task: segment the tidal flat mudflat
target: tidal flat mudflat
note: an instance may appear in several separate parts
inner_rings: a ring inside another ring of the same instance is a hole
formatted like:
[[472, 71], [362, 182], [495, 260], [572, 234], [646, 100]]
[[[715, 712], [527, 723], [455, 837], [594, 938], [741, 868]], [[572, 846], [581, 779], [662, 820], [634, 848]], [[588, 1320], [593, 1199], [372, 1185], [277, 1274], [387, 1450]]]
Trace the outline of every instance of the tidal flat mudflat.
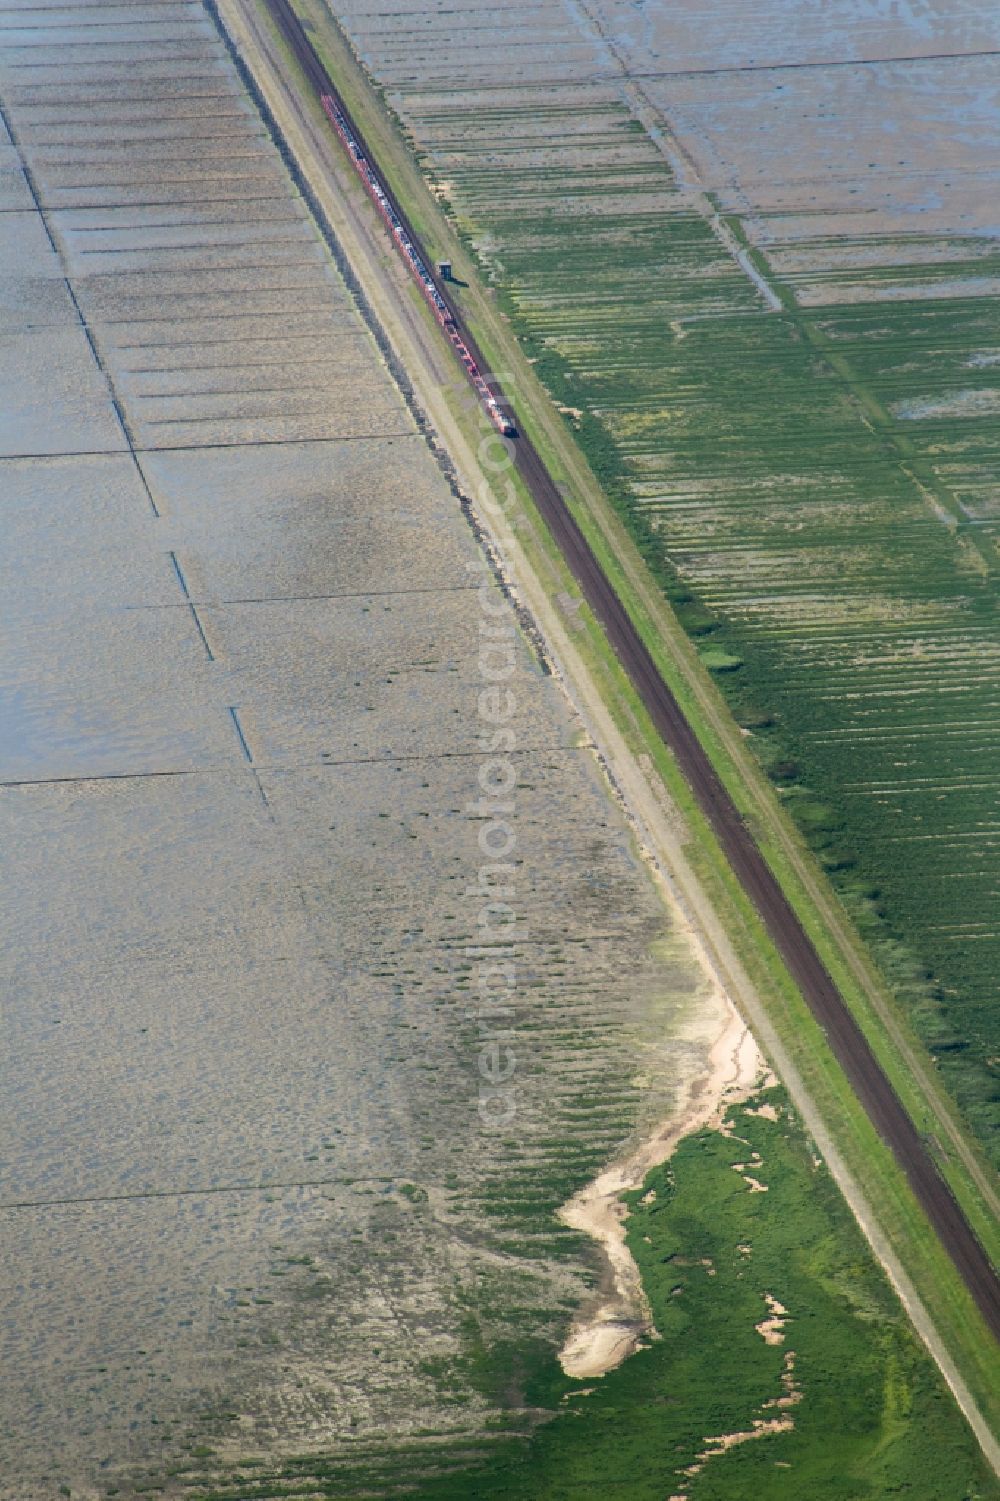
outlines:
[[827, 867], [972, 1127], [996, 1154], [997, 923], [1000, 661], [997, 640], [997, 383], [1000, 378], [1000, 257], [997, 252], [995, 71], [1000, 21], [987, 0], [938, 0], [923, 6], [776, 3], [765, 8], [584, 0], [527, 7], [348, 4], [333, 7], [353, 47], [409, 133], [435, 190], [478, 255], [537, 368], [621, 509], [803, 830]]
[[[453, 1440], [477, 1447], [499, 1408], [488, 1394], [443, 1402], [426, 1362], [462, 1356], [472, 1319], [557, 1346], [594, 1273], [582, 1245], [553, 1218], [556, 1205], [645, 1123], [671, 1112], [724, 1020], [722, 1002], [669, 920], [560, 686], [522, 635], [451, 491], [204, 10], [194, 3], [5, 7], [0, 14], [3, 362], [0, 468], [6, 624], [1, 809], [5, 855], [4, 1290], [1, 1493], [7, 1501], [136, 1494], [143, 1484], [205, 1488], [234, 1461], [359, 1451], [405, 1436], [420, 1450]], [[480, 641], [485, 599], [511, 645], [518, 963], [515, 1009], [516, 1121], [501, 1136], [478, 1128], [482, 1040], [471, 948], [480, 934]]]

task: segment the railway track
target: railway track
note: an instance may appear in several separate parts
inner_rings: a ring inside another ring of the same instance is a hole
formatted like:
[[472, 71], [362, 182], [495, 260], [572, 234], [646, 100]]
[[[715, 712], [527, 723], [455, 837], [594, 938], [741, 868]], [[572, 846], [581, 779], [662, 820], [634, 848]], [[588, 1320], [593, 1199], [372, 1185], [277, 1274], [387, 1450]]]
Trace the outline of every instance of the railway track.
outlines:
[[[892, 1151], [940, 1241], [948, 1253], [996, 1340], [1000, 1341], [1000, 1278], [885, 1074], [700, 743], [530, 440], [521, 433], [513, 441], [516, 466], [586, 599], [642, 701], [655, 728], [676, 759], [731, 866], [760, 915], [769, 934], [878, 1134]], [[268, 9], [316, 96], [328, 98], [340, 110], [382, 190], [426, 267], [432, 264], [396, 199], [288, 0], [267, 0]], [[479, 370], [488, 368], [461, 315], [435, 277], [434, 284]], [[500, 386], [491, 380], [491, 389], [505, 409], [509, 406]]]

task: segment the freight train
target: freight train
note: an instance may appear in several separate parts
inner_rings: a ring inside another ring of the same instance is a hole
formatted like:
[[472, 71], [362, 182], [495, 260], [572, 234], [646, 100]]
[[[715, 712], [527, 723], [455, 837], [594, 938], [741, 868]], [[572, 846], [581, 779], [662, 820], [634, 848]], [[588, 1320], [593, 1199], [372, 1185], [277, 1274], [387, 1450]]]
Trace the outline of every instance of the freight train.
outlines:
[[319, 97], [323, 108], [351, 158], [357, 171], [432, 311], [451, 342], [470, 382], [476, 391], [489, 418], [504, 436], [516, 436], [516, 427], [489, 387], [467, 346], [451, 310], [406, 230], [395, 207], [365, 156], [347, 118], [332, 95], [324, 94]]

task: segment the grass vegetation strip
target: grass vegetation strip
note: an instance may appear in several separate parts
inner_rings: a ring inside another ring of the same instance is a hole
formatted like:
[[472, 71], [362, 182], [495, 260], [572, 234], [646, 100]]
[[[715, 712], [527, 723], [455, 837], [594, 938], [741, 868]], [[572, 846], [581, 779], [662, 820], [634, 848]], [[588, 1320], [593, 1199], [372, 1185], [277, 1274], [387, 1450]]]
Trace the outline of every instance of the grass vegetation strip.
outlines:
[[474, 1445], [422, 1445], [340, 1464], [302, 1460], [226, 1485], [199, 1491], [200, 1466], [192, 1466], [183, 1481], [207, 1501], [253, 1501], [277, 1495], [341, 1497], [398, 1493], [429, 1501], [577, 1501], [612, 1495], [647, 1501], [682, 1495], [690, 1501], [726, 1501], [753, 1493], [775, 1501], [862, 1501], [901, 1493], [926, 1501], [995, 1501], [1000, 1493], [926, 1353], [919, 1345], [824, 1167], [817, 1163], [782, 1090], [772, 1089], [728, 1112], [724, 1125], [687, 1139], [629, 1200], [628, 1238], [651, 1302], [658, 1338], [600, 1382], [572, 1381], [558, 1373], [548, 1347], [526, 1328], [498, 1341], [476, 1308], [466, 1310], [467, 1352], [461, 1360], [427, 1367], [446, 1399], [460, 1402], [471, 1388], [506, 1407], [516, 1427], [526, 1406], [550, 1421], [517, 1436], [499, 1422], [494, 1440]]
[[[687, 673], [684, 652], [694, 650], [678, 631], [642, 565], [626, 545], [614, 554], [601, 533], [620, 534], [621, 524], [610, 514], [572, 436], [549, 423], [543, 390], [505, 328], [490, 297], [479, 289], [474, 266], [455, 240], [387, 116], [376, 106], [354, 58], [319, 6], [302, 5], [313, 21], [314, 38], [415, 223], [430, 245], [452, 255], [460, 275], [471, 281], [462, 299], [483, 346], [498, 368], [513, 367], [518, 377], [523, 417], [557, 477], [570, 482], [601, 522], [578, 512], [613, 575], [623, 579], [621, 590], [731, 789], [753, 818], [774, 797], [746, 757], [726, 712], [705, 712], [714, 704], [706, 674]], [[744, 962], [761, 989], [774, 997], [775, 1022], [792, 1057], [796, 1059], [853, 1172], [867, 1192], [983, 1411], [996, 1415], [997, 1368], [995, 1352], [971, 1303], [912, 1199], [895, 1166], [876, 1139], [825, 1048], [821, 1036], [789, 982], [730, 873], [706, 836], [692, 851], [706, 887], [733, 924]], [[628, 739], [653, 757], [680, 806], [691, 801], [669, 757], [657, 746], [617, 666], [590, 623], [589, 658]], [[964, 1164], [943, 1151], [942, 1163], [971, 1218], [986, 1240], [995, 1230], [975, 1184], [965, 1175]], [[542, 534], [535, 532], [534, 543], [544, 554], [542, 572], [556, 592], [569, 582]], [[910, 1103], [916, 1098], [892, 1052], [877, 1033], [874, 1037], [881, 1059]], [[830, 948], [823, 913], [806, 905], [805, 922], [827, 958]], [[610, 453], [608, 435], [597, 425], [595, 442], [605, 454]], [[693, 829], [706, 833], [696, 810], [687, 808]], [[852, 961], [862, 962], [861, 947], [854, 933]], [[940, 1097], [926, 1103], [938, 1107], [936, 1122], [940, 1131]], [[614, 495], [613, 473], [602, 475]], [[846, 992], [857, 1002], [857, 980]], [[663, 627], [673, 656], [657, 633]], [[801, 912], [803, 895], [791, 886]]]

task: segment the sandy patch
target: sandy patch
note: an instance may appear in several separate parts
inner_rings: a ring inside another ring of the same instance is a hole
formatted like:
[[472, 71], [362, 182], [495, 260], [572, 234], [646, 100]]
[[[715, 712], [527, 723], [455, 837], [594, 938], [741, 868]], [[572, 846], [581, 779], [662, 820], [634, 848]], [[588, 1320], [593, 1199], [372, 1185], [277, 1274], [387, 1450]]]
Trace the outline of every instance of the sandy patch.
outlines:
[[746, 1108], [745, 1114], [762, 1118], [775, 1123], [779, 1118], [779, 1112], [776, 1106], [769, 1102], [766, 1102], [755, 1108]]
[[770, 1399], [762, 1404], [763, 1408], [788, 1408], [798, 1404], [802, 1399], [803, 1394], [794, 1377], [795, 1352], [789, 1349], [784, 1358], [781, 1380], [784, 1393], [778, 1397]]
[[667, 1160], [683, 1137], [714, 1122], [718, 1123], [733, 1100], [750, 1092], [761, 1075], [763, 1062], [752, 1036], [734, 1008], [727, 1006], [723, 1028], [710, 1049], [706, 1073], [692, 1081], [683, 1110], [669, 1119], [625, 1161], [610, 1166], [562, 1208], [559, 1215], [566, 1224], [590, 1235], [599, 1243], [607, 1259], [609, 1288], [596, 1308], [587, 1311], [574, 1324], [558, 1358], [566, 1374], [573, 1377], [595, 1377], [613, 1369], [632, 1353], [651, 1328], [650, 1312], [637, 1266], [625, 1240], [626, 1209], [620, 1196], [639, 1187], [650, 1170]]
[[712, 1437], [706, 1441], [711, 1447], [701, 1452], [696, 1463], [686, 1469], [684, 1473], [692, 1477], [700, 1472], [711, 1458], [716, 1457], [741, 1444], [771, 1434], [789, 1431], [794, 1427], [792, 1418], [784, 1417], [775, 1419], [754, 1419], [750, 1429]]
[[757, 1323], [754, 1327], [768, 1345], [775, 1345], [784, 1343], [784, 1327], [787, 1317], [787, 1309], [775, 1298], [769, 1293], [764, 1294], [769, 1313], [768, 1317]]

